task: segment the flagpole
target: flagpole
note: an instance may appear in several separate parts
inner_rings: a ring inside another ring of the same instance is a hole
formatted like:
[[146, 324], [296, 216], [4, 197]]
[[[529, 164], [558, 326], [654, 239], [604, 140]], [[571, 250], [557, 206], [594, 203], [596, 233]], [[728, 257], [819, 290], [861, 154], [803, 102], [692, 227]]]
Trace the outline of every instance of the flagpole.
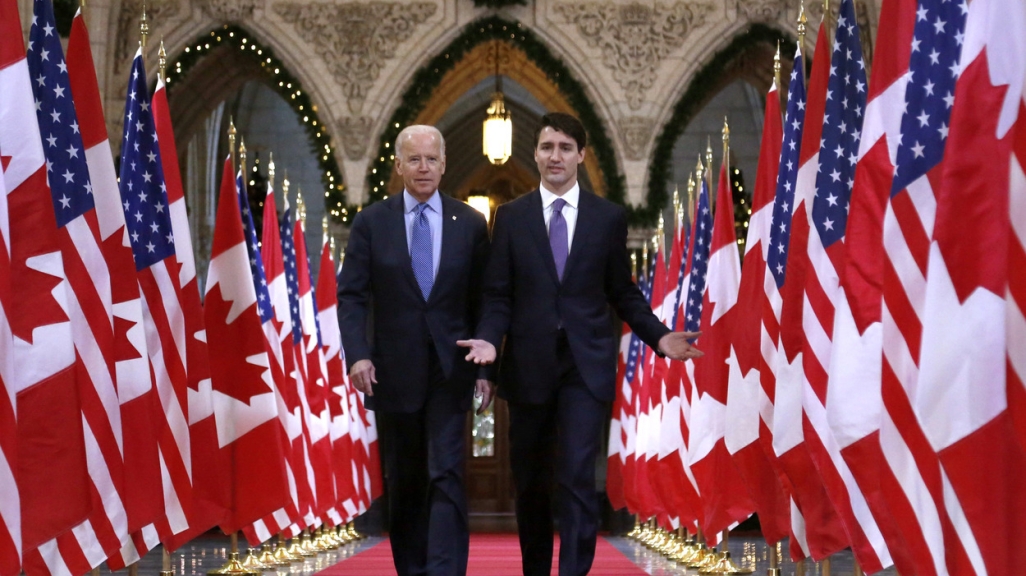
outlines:
[[[774, 78], [777, 88], [777, 92], [778, 104], [785, 90], [781, 90], [781, 68], [780, 47], [780, 43], [778, 39], [773, 67]], [[781, 103], [780, 107], [781, 113], [785, 108]]]
[[[800, 0], [800, 9], [797, 24], [798, 45], [804, 58], [806, 52], [805, 42], [807, 22], [807, 18], [804, 6], [804, 0]], [[807, 79], [805, 75], [805, 70], [803, 65], [802, 68], [799, 72], [803, 78], [803, 84], [807, 84]]]
[[705, 166], [707, 180], [710, 198], [710, 209], [714, 209], [715, 205], [713, 158], [713, 155], [711, 145], [711, 137], [707, 136], [707, 143], [705, 159], [706, 159]]
[[781, 576], [781, 570], [779, 567], [779, 558], [776, 546], [769, 546], [769, 566], [767, 570], [767, 576]]
[[158, 51], [158, 79], [166, 82], [166, 65], [167, 63], [166, 52], [163, 38], [161, 38]]
[[235, 174], [237, 165], [236, 156], [236, 150], [235, 145], [237, 132], [233, 120], [230, 115], [229, 122], [228, 136], [232, 168], [232, 174]]
[[142, 5], [142, 13], [139, 26], [140, 36], [140, 45], [142, 52], [143, 63], [145, 63], [145, 53], [148, 35], [149, 35], [150, 31], [149, 21], [146, 10], [146, 2], [143, 0]]
[[723, 157], [722, 162], [725, 173], [729, 179], [729, 172], [730, 168], [729, 161], [729, 150], [730, 132], [727, 118], [725, 115], [722, 132], [723, 148]]

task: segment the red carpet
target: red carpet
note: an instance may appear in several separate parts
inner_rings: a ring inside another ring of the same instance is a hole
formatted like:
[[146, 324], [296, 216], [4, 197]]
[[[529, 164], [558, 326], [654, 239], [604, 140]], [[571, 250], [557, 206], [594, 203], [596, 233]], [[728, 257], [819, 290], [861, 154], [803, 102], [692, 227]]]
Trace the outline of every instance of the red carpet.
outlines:
[[[522, 576], [519, 544], [516, 534], [471, 534], [468, 576]], [[394, 575], [390, 545], [387, 540], [363, 552], [319, 572], [319, 576], [375, 576]], [[604, 539], [600, 537], [597, 544], [596, 557], [590, 574], [594, 576], [624, 576], [645, 575], [644, 571], [636, 566]], [[558, 559], [559, 541], [557, 536], [555, 543], [552, 575], [558, 575]]]

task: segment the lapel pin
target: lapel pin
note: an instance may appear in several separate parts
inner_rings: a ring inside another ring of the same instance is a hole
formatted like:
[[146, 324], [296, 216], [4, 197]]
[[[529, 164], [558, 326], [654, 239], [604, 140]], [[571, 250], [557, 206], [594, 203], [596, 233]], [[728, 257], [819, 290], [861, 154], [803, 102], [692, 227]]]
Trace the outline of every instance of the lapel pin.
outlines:
[[452, 220], [455, 220], [453, 221], [457, 220], [457, 216], [455, 215], [453, 215], [452, 218]]

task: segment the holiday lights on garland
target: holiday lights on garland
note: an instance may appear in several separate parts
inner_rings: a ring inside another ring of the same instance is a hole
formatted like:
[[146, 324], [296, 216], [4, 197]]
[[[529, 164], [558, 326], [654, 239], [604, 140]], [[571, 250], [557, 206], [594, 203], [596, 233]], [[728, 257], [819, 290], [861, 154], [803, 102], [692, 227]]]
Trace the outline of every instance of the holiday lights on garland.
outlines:
[[[753, 24], [746, 33], [739, 36], [725, 48], [717, 53], [708, 64], [703, 67], [690, 83], [687, 90], [675, 106], [670, 120], [663, 125], [662, 131], [657, 138], [649, 169], [647, 205], [636, 210], [636, 221], [645, 222], [654, 221], [667, 202], [667, 189], [671, 184], [672, 173], [671, 166], [673, 149], [677, 141], [698, 112], [714, 97], [713, 90], [722, 88], [717, 80], [734, 60], [759, 43], [774, 46], [779, 41], [782, 53], [793, 53], [796, 48], [795, 42], [780, 31], [761, 24]], [[744, 196], [751, 197], [751, 191], [745, 193], [739, 170], [731, 170], [735, 173], [731, 183], [734, 194], [736, 228], [739, 221], [738, 216], [746, 217], [750, 212], [750, 205], [740, 201]]]
[[[498, 39], [508, 42], [523, 52], [556, 86], [569, 103], [587, 131], [589, 148], [598, 161], [606, 187], [606, 198], [622, 205], [625, 200], [625, 180], [619, 169], [612, 143], [592, 103], [586, 95], [583, 86], [573, 78], [569, 70], [562, 61], [552, 56], [548, 48], [529, 30], [521, 23], [492, 16], [467, 25], [463, 32], [434, 58], [414, 73], [398, 107], [392, 115], [380, 137], [378, 151], [372, 162], [367, 178], [370, 202], [382, 199], [387, 195], [386, 186], [394, 159], [391, 147], [401, 128], [413, 121], [423, 109], [447, 72], [453, 69], [462, 58], [480, 44]], [[637, 221], [633, 207], [627, 207], [631, 224], [646, 225], [655, 222]]]
[[313, 144], [325, 192], [325, 209], [332, 218], [341, 223], [347, 223], [357, 210], [345, 203], [343, 176], [333, 153], [335, 147], [325, 125], [319, 117], [317, 107], [299, 81], [291, 75], [282, 62], [271, 49], [257, 42], [249, 33], [237, 26], [224, 25], [219, 28], [201, 36], [186, 46], [175, 61], [168, 65], [166, 82], [169, 93], [182, 82], [189, 72], [203, 57], [223, 44], [235, 47], [258, 62], [270, 80], [268, 84], [288, 103], [305, 129], [310, 140]]

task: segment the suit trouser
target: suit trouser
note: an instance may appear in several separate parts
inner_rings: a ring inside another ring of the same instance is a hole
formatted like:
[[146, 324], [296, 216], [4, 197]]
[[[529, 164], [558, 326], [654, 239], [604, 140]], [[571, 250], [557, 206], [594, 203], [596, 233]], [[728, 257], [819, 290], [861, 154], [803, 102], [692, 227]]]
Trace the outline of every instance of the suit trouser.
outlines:
[[463, 474], [464, 469], [466, 412], [454, 395], [445, 390], [445, 380], [436, 355], [432, 350], [431, 389], [424, 407], [413, 413], [377, 412], [377, 420], [383, 445], [389, 501], [389, 532], [394, 562], [398, 576], [445, 575], [466, 575], [469, 546], [469, 532]]
[[590, 571], [594, 557], [597, 537], [599, 509], [596, 488], [595, 468], [600, 446], [601, 432], [606, 415], [606, 405], [591, 394], [578, 371], [565, 339], [561, 336], [558, 351], [560, 366], [560, 382], [549, 401], [543, 404], [510, 403], [511, 466], [516, 490], [516, 514], [525, 576], [548, 576], [551, 571], [553, 547], [553, 480], [557, 484], [560, 543], [559, 576], [584, 576]]

